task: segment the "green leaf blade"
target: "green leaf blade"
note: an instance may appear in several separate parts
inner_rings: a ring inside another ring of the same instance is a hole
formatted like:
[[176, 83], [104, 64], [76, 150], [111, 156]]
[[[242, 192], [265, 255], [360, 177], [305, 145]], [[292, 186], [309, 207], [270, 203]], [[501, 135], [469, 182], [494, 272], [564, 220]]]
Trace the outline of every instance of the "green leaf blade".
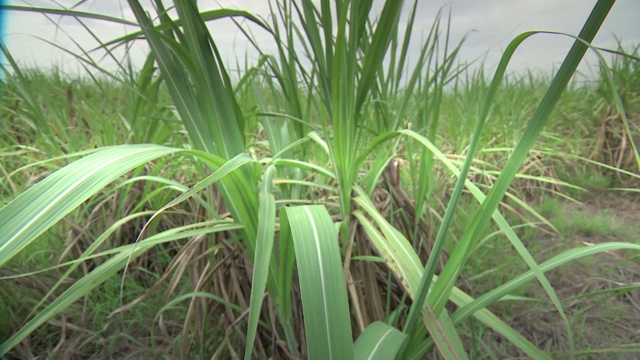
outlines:
[[127, 145], [106, 148], [72, 163], [57, 171], [20, 195], [0, 210], [0, 267], [39, 236], [90, 197], [98, 192], [105, 186], [120, 176], [140, 165], [160, 157], [185, 150], [156, 145]]
[[354, 344], [355, 360], [379, 360], [394, 359], [407, 339], [407, 335], [393, 327], [379, 321], [376, 321], [367, 327]]
[[342, 269], [337, 233], [327, 211], [322, 205], [286, 208], [281, 211], [281, 217], [287, 217], [294, 245], [299, 276], [309, 359], [353, 359], [353, 348], [349, 309], [344, 275]]
[[247, 344], [245, 350], [245, 360], [250, 360], [256, 335], [259, 318], [263, 300], [263, 294], [266, 287], [274, 241], [275, 231], [275, 218], [276, 212], [275, 197], [269, 190], [272, 181], [270, 175], [274, 168], [269, 166], [264, 181], [263, 188], [259, 195], [259, 202], [258, 231], [256, 239], [256, 248], [254, 258], [250, 303], [249, 321], [247, 333]]

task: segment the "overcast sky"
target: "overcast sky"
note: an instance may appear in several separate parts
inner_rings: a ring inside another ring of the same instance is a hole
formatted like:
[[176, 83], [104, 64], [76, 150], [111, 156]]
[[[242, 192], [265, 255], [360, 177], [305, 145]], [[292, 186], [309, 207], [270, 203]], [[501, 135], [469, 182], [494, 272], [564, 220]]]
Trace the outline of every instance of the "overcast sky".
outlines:
[[[493, 69], [510, 40], [521, 32], [529, 30], [551, 30], [577, 35], [596, 0], [514, 0], [510, 1], [498, 0], [419, 0], [418, 21], [415, 29], [413, 53], [417, 54], [421, 37], [427, 34], [437, 11], [442, 8], [452, 11], [452, 41], [456, 42], [468, 33], [468, 38], [459, 57], [463, 61], [472, 61], [481, 58], [489, 69]], [[5, 36], [4, 40], [14, 58], [23, 65], [46, 67], [57, 66], [67, 73], [77, 72], [79, 68], [77, 60], [47, 42], [48, 41], [75, 52], [80, 52], [74, 42], [89, 50], [98, 44], [84, 27], [74, 19], [54, 16], [49, 19], [39, 14], [23, 12], [9, 12], [4, 19]], [[536, 72], [546, 72], [559, 66], [572, 42], [571, 38], [555, 35], [536, 35], [524, 43], [509, 66], [510, 70], [521, 73], [530, 69]], [[640, 0], [618, 0], [596, 38], [595, 45], [616, 48], [616, 37], [621, 39], [627, 48], [640, 43]], [[232, 22], [221, 21], [210, 26], [212, 34], [228, 64], [235, 68], [236, 60], [243, 64], [246, 53], [250, 60], [255, 60], [256, 54]], [[131, 19], [135, 19], [124, 0], [89, 0], [76, 9]], [[201, 10], [223, 6], [245, 9], [267, 18], [269, 11], [268, 2], [264, 0], [228, 0], [224, 1], [199, 1]], [[137, 29], [132, 27], [95, 20], [86, 20], [85, 25], [104, 42]], [[272, 52], [275, 48], [269, 35], [257, 28], [249, 26], [265, 52]], [[30, 5], [48, 7], [71, 6], [79, 0], [60, 0], [56, 2], [49, 0], [29, 0]], [[138, 66], [143, 62], [147, 49], [141, 41], [129, 52], [133, 63]], [[106, 68], [114, 70], [114, 63], [107, 58], [100, 63]], [[10, 4], [23, 5], [25, 1], [9, 1]], [[595, 56], [590, 55], [587, 61], [595, 62]], [[583, 65], [580, 70], [588, 72], [588, 67]], [[405, 7], [405, 20], [410, 6]], [[413, 1], [404, 1], [408, 6]], [[96, 53], [96, 59], [100, 59], [100, 54]]]

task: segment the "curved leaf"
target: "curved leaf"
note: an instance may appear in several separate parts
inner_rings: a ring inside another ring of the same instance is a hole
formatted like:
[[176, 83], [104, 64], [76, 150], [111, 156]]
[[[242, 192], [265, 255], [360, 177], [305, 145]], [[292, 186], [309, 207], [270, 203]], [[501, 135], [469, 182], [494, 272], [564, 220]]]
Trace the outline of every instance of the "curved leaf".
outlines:
[[156, 145], [126, 145], [106, 148], [74, 162], [57, 171], [21, 194], [0, 210], [0, 267], [33, 241], [40, 235], [89, 198], [118, 177], [140, 165], [160, 157], [186, 150]]

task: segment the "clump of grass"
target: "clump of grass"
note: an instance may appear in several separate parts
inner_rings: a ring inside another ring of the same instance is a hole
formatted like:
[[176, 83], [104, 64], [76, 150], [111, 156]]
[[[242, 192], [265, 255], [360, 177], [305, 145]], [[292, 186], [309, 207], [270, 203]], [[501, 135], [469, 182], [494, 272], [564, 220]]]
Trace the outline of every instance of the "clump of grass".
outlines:
[[595, 216], [579, 213], [573, 215], [572, 224], [572, 229], [581, 235], [599, 237], [609, 237], [615, 234], [616, 230], [614, 226], [612, 226], [612, 218], [602, 215]]

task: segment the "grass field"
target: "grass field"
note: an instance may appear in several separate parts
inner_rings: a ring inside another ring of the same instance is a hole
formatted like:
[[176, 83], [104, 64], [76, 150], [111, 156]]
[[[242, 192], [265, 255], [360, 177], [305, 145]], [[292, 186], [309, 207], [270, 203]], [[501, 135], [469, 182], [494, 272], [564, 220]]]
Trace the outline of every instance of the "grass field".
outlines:
[[[96, 76], [74, 76], [20, 66], [3, 47], [7, 61], [1, 86], [0, 189], [0, 357], [69, 359], [228, 358], [390, 359], [579, 358], [633, 359], [640, 354], [640, 153], [640, 60], [637, 48], [618, 48], [609, 64], [601, 64], [599, 78], [570, 80], [587, 46], [578, 40], [557, 73], [547, 76], [504, 76], [510, 56], [529, 33], [515, 38], [494, 73], [469, 69], [455, 58], [462, 44], [448, 44], [447, 18], [437, 20], [414, 67], [407, 62], [407, 40], [412, 34], [413, 11], [405, 30], [397, 24], [403, 2], [387, 0], [376, 14], [365, 5], [332, 7], [333, 1], [276, 2], [269, 22], [240, 11], [220, 10], [200, 14], [190, 1], [175, 0], [179, 23], [160, 8], [151, 20], [137, 1], [129, 1], [152, 52], [142, 69], [134, 71], [126, 63], [118, 73], [102, 72], [89, 58], [81, 57]], [[203, 22], [233, 15], [268, 29], [280, 52], [264, 56], [232, 81]], [[599, 1], [579, 37], [590, 42], [613, 2]], [[103, 45], [105, 50], [132, 40], [125, 37]], [[88, 16], [65, 9], [66, 15]]]

